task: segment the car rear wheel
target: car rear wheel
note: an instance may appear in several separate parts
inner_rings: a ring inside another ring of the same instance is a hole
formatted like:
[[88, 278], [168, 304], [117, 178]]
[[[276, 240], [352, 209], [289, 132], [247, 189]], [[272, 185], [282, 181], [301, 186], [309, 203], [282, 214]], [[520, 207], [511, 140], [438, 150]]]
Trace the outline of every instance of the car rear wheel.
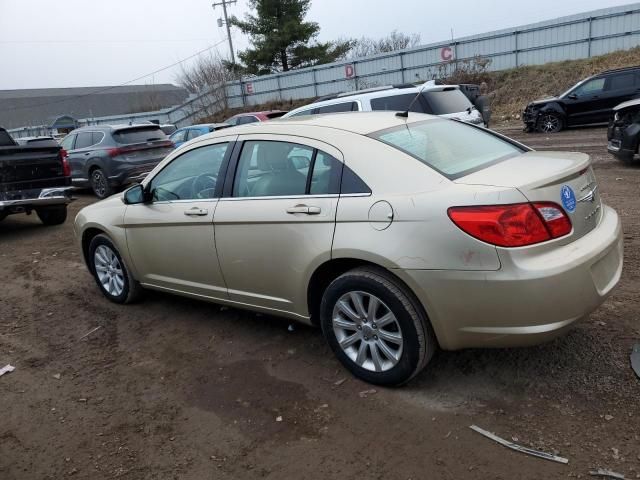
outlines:
[[112, 191], [107, 178], [103, 171], [99, 168], [95, 168], [91, 173], [90, 183], [93, 190], [95, 194], [98, 198], [103, 199], [111, 195]]
[[141, 292], [141, 287], [131, 274], [117, 249], [108, 237], [104, 233], [94, 237], [90, 243], [88, 259], [90, 268], [101, 291], [108, 299], [116, 303], [123, 304], [132, 302], [138, 298]]
[[540, 116], [537, 125], [537, 130], [541, 133], [556, 133], [562, 130], [564, 126], [563, 120], [558, 114], [552, 113], [545, 113]]
[[435, 336], [427, 319], [412, 297], [398, 281], [381, 269], [371, 267], [354, 269], [340, 276], [331, 283], [325, 292], [321, 304], [320, 316], [323, 333], [331, 348], [342, 364], [356, 376], [368, 382], [381, 385], [399, 385], [408, 381], [424, 368], [436, 350]]
[[60, 206], [41, 208], [36, 209], [36, 213], [44, 225], [57, 225], [61, 224], [65, 222], [67, 217], [67, 209], [65, 204], [64, 206]]

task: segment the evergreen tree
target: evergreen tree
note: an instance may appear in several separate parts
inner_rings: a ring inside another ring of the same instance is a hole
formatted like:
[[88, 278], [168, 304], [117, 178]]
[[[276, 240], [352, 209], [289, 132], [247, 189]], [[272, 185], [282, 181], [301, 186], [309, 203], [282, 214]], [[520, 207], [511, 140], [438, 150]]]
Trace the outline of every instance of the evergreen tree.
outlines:
[[264, 74], [306, 67], [334, 61], [344, 56], [352, 46], [352, 41], [345, 41], [321, 43], [316, 41], [320, 28], [317, 23], [303, 21], [310, 7], [310, 0], [249, 0], [249, 4], [256, 14], [246, 14], [244, 21], [234, 17], [229, 22], [250, 37], [252, 47], [238, 54], [245, 66], [246, 72], [252, 74]]

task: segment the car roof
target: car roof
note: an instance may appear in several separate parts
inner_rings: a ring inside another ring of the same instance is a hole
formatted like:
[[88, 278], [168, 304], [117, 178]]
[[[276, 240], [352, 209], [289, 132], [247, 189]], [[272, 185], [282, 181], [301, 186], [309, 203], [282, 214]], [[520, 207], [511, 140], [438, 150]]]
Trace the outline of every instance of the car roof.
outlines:
[[320, 107], [368, 99], [373, 99], [405, 94], [414, 94], [438, 91], [459, 90], [459, 85], [444, 85], [429, 81], [422, 85], [410, 87], [404, 85], [383, 87], [379, 87], [351, 92], [342, 93], [335, 97], [327, 100], [321, 100], [302, 106], [290, 111], [289, 114], [294, 114], [301, 111], [311, 110]]
[[426, 120], [441, 119], [441, 117], [425, 114], [410, 112], [407, 118], [397, 116], [395, 111], [377, 111], [373, 112], [353, 112], [333, 113], [273, 119], [268, 122], [258, 122], [232, 127], [206, 135], [203, 138], [211, 138], [221, 136], [227, 136], [235, 133], [239, 134], [258, 133], [262, 134], [275, 133], [286, 133], [289, 128], [294, 135], [293, 127], [302, 126], [306, 127], [311, 126], [326, 129], [337, 129], [361, 135], [366, 135], [373, 132]]
[[160, 129], [160, 125], [152, 123], [144, 124], [134, 124], [130, 125], [126, 124], [122, 124], [108, 125], [104, 124], [96, 125], [89, 125], [77, 128], [71, 131], [70, 133], [76, 133], [89, 130], [90, 131], [98, 131], [105, 132], [122, 130], [127, 129], [143, 129], [151, 127], [155, 127]]

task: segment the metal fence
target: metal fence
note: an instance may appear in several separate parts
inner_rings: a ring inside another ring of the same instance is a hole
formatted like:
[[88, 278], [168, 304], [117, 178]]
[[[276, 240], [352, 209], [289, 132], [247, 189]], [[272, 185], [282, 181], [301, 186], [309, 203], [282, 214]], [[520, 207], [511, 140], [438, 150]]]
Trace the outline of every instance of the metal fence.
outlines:
[[488, 70], [501, 70], [521, 66], [592, 57], [640, 45], [640, 2], [627, 5], [587, 12], [538, 23], [435, 43], [401, 51], [348, 61], [343, 61], [295, 71], [248, 79], [228, 85], [227, 92], [230, 107], [240, 107], [246, 104], [259, 104], [274, 100], [311, 98], [339, 92], [390, 84], [432, 79], [445, 73], [461, 62], [469, 61], [479, 56], [490, 60]]
[[[499, 70], [558, 61], [587, 58], [633, 47], [640, 45], [640, 2], [627, 5], [587, 12], [538, 23], [440, 42], [395, 52], [346, 61], [342, 61], [289, 72], [244, 79], [224, 85], [228, 108], [236, 108], [279, 100], [312, 98], [339, 92], [390, 84], [427, 80], [445, 74], [462, 62], [471, 60], [478, 56], [490, 60], [488, 70]], [[150, 120], [174, 124], [180, 127], [189, 125], [212, 112], [220, 97], [206, 92], [191, 97], [182, 105], [158, 111], [79, 120], [81, 125], [136, 122]], [[10, 131], [15, 136], [24, 136], [28, 128], [33, 130], [42, 127], [27, 127]]]

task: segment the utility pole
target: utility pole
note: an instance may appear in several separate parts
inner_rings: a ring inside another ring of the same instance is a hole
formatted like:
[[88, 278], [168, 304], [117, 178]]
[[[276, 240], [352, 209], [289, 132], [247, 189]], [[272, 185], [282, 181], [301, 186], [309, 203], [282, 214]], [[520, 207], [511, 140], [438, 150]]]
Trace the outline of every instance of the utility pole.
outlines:
[[[237, 3], [237, 0], [222, 0], [218, 3], [213, 3], [212, 6], [214, 8], [221, 5], [223, 9], [224, 19], [224, 23], [226, 27], [229, 44], [232, 66], [236, 64], [235, 60], [235, 56], [233, 48], [231, 35], [227, 12], [227, 5], [233, 4]], [[218, 21], [218, 26], [221, 27], [223, 22], [220, 18]]]

